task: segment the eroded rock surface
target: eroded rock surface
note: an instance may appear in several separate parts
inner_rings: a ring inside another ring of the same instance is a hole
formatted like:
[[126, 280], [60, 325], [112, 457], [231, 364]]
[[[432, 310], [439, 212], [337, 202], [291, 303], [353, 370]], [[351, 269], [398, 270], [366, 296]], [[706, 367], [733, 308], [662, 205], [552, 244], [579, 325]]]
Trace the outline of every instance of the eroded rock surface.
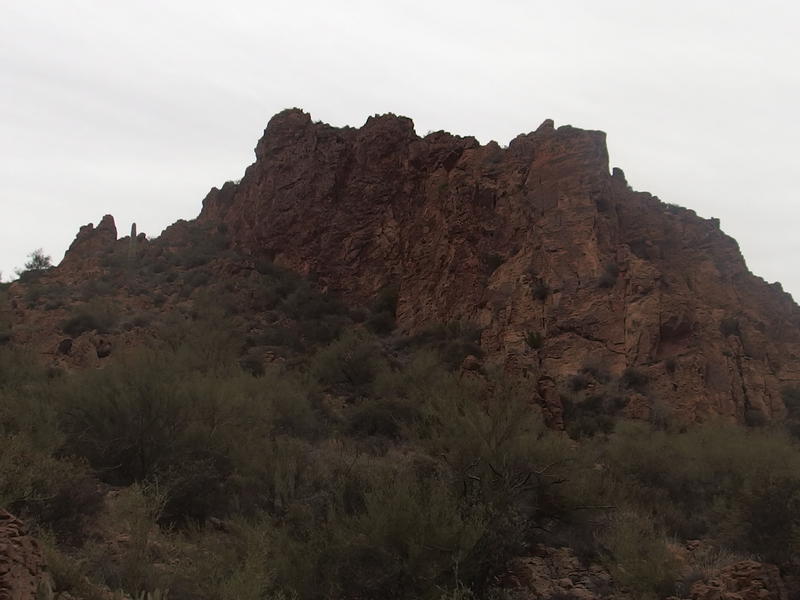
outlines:
[[[205, 200], [200, 222], [225, 224], [239, 248], [254, 256], [263, 255], [317, 279], [323, 287], [366, 300], [388, 285], [399, 289], [398, 322], [409, 333], [433, 323], [464, 319], [484, 327], [481, 344], [496, 361], [527, 375], [554, 422], [560, 419], [559, 396], [548, 391], [590, 362], [618, 375], [633, 367], [649, 380], [648, 399], [657, 398], [690, 421], [718, 414], [736, 421], [783, 416], [782, 387], [800, 381], [800, 309], [778, 285], [769, 285], [748, 271], [735, 241], [721, 232], [718, 221], [699, 218], [693, 211], [665, 204], [649, 194], [632, 191], [619, 168], [610, 173], [604, 133], [544, 122], [536, 131], [516, 137], [506, 148], [440, 132], [418, 137], [409, 119], [392, 115], [371, 117], [362, 128], [336, 128], [312, 121], [309, 115], [295, 108], [274, 116], [256, 148], [256, 160], [239, 183], [212, 190]], [[647, 417], [653, 407], [644, 401], [629, 405], [630, 416]], [[541, 346], [532, 349], [526, 341], [531, 333], [541, 336]]]
[[691, 588], [690, 600], [790, 600], [789, 595], [780, 574], [778, 567], [750, 560], [744, 560], [723, 568], [718, 575], [707, 580], [695, 583]]
[[[316, 121], [296, 108], [273, 116], [241, 181], [210, 190], [198, 220], [176, 222], [158, 238], [163, 251], [198, 243], [208, 231], [223, 231], [247, 260], [269, 259], [311, 277], [323, 288], [364, 303], [389, 286], [398, 290], [397, 323], [408, 334], [442, 322], [465, 321], [481, 327], [485, 360], [528, 377], [532, 399], [540, 403], [551, 426], [563, 424], [565, 382], [587, 366], [619, 380], [628, 372], [642, 384], [624, 390], [624, 416], [650, 418], [665, 411], [692, 422], [718, 415], [735, 422], [760, 423], [786, 415], [781, 392], [788, 385], [800, 385], [800, 309], [778, 284], [769, 285], [749, 272], [735, 242], [720, 230], [719, 223], [630, 188], [621, 169], [610, 170], [604, 132], [556, 126], [549, 119], [533, 132], [516, 137], [507, 148], [441, 132], [418, 136], [410, 119], [391, 115], [370, 117], [362, 128], [336, 128]], [[41, 348], [57, 363], [89, 367], [138, 338], [134, 332], [108, 337], [100, 347], [78, 339], [67, 352], [58, 326], [70, 313], [27, 309], [22, 288], [11, 290], [15, 342]], [[151, 244], [143, 235], [117, 240], [114, 220], [106, 215], [97, 227], [84, 226], [60, 265], [46, 279], [78, 290], [103, 277], [104, 261], [115, 260], [131, 264]], [[153, 308], [117, 290], [115, 302], [134, 311]], [[238, 276], [221, 268], [213, 275], [217, 280]]]
[[37, 541], [30, 536], [21, 521], [6, 511], [0, 509], [0, 600], [34, 600], [37, 596], [37, 591], [47, 576], [44, 559]]

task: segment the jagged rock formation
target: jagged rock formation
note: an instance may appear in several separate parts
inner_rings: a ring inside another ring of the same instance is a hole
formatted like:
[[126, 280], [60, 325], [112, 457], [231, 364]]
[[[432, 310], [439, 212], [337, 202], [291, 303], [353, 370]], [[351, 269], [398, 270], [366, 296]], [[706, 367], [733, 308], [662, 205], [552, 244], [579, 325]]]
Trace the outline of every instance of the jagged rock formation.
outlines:
[[[648, 398], [658, 398], [689, 420], [719, 415], [740, 421], [783, 416], [782, 386], [800, 381], [800, 311], [789, 295], [749, 273], [735, 241], [720, 231], [718, 221], [699, 218], [693, 211], [665, 204], [649, 194], [632, 191], [619, 168], [609, 173], [605, 134], [545, 122], [534, 132], [516, 137], [507, 148], [437, 131], [420, 139], [408, 118], [387, 115], [370, 118], [361, 129], [339, 128], [313, 122], [308, 114], [294, 108], [274, 116], [256, 148], [256, 160], [238, 184], [230, 182], [206, 196], [199, 222], [225, 224], [239, 248], [252, 255], [264, 255], [317, 279], [321, 285], [358, 299], [367, 299], [388, 285], [399, 290], [398, 324], [409, 333], [435, 322], [466, 320], [483, 327], [482, 344], [491, 357], [528, 376], [556, 423], [561, 412], [558, 383], [588, 364], [618, 375], [631, 368], [648, 380]], [[626, 411], [633, 416], [647, 416], [653, 407], [633, 391]]]
[[[769, 285], [748, 271], [735, 241], [720, 231], [718, 221], [699, 218], [693, 211], [663, 203], [649, 194], [632, 191], [619, 168], [609, 173], [605, 134], [544, 122], [536, 131], [516, 137], [506, 148], [440, 132], [418, 137], [409, 119], [392, 115], [371, 117], [361, 129], [331, 127], [294, 108], [274, 116], [256, 148], [256, 159], [241, 181], [210, 190], [197, 221], [180, 221], [165, 230], [156, 249], [142, 234], [119, 241], [113, 218], [106, 215], [97, 227], [84, 226], [50, 280], [73, 286], [103, 273], [103, 260], [162, 260], [162, 252], [191, 246], [208, 231], [224, 229], [239, 251], [255, 259], [265, 257], [314, 278], [322, 288], [365, 302], [390, 285], [398, 290], [397, 323], [408, 334], [433, 324], [459, 320], [479, 325], [487, 360], [526, 376], [552, 424], [561, 424], [564, 384], [581, 369], [634, 381], [624, 390], [626, 415], [646, 418], [665, 407], [689, 421], [717, 415], [744, 423], [784, 417], [781, 389], [800, 383], [800, 309], [778, 284]], [[49, 318], [55, 331], [57, 317], [27, 314], [12, 293], [21, 326], [14, 338], [24, 343], [35, 340]], [[63, 337], [53, 337], [40, 345], [56, 355]], [[235, 277], [232, 271], [221, 270], [218, 277]]]

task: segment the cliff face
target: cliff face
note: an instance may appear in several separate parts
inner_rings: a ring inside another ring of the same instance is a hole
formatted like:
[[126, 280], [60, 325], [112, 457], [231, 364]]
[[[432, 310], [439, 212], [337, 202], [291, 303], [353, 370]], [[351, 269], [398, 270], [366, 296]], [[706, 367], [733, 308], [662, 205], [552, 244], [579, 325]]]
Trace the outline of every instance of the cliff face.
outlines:
[[648, 400], [634, 389], [626, 410], [633, 416], [647, 416], [657, 402], [671, 407], [689, 420], [718, 415], [742, 421], [783, 416], [782, 387], [800, 382], [800, 311], [789, 295], [749, 273], [735, 241], [720, 231], [718, 222], [631, 190], [619, 168], [610, 173], [604, 133], [543, 124], [533, 133], [518, 136], [506, 148], [440, 132], [418, 137], [410, 119], [388, 115], [370, 118], [361, 129], [337, 128], [312, 121], [309, 115], [297, 109], [281, 112], [271, 120], [242, 181], [211, 190], [204, 202], [199, 224], [224, 224], [240, 251], [265, 256], [315, 278], [323, 287], [363, 301], [390, 285], [398, 289], [398, 326], [409, 333], [434, 323], [457, 320], [473, 322], [483, 328], [481, 343], [491, 359], [526, 375], [556, 423], [562, 410], [557, 387], [584, 367], [648, 381]]

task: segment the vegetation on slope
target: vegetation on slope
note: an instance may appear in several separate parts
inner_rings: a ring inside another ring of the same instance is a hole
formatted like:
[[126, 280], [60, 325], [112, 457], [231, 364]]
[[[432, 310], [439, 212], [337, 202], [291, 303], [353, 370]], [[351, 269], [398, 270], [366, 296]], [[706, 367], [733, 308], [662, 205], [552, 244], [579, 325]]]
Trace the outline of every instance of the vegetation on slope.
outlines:
[[[95, 598], [103, 587], [128, 595], [168, 590], [170, 598], [408, 598], [505, 597], [499, 581], [511, 561], [539, 543], [570, 546], [585, 557], [606, 563], [619, 584], [642, 598], [670, 596], [690, 578], [669, 549], [672, 542], [701, 538], [717, 551], [751, 555], [791, 570], [800, 545], [800, 446], [784, 431], [710, 423], [691, 427], [673, 422], [665, 412], [649, 423], [628, 423], [618, 417], [628, 388], [642, 387], [633, 371], [618, 381], [589, 365], [564, 388], [567, 434], [546, 429], [523, 381], [491, 370], [460, 370], [465, 355], [479, 355], [474, 326], [452, 323], [406, 338], [393, 334], [393, 293], [388, 289], [367, 309], [355, 309], [314, 290], [311, 284], [269, 263], [261, 261], [234, 290], [216, 282], [203, 252], [175, 258], [186, 270], [140, 268], [158, 279], [169, 311], [143, 320], [152, 334], [143, 345], [116, 354], [103, 368], [69, 372], [44, 368], [13, 343], [0, 347], [0, 504], [33, 522], [45, 543], [58, 590]], [[118, 316], [110, 317], [95, 297], [62, 323], [65, 332], [95, 319], [107, 329], [126, 327]], [[209, 279], [181, 298], [195, 272], [206, 267]], [[136, 282], [125, 264], [109, 267], [109, 276]], [[171, 291], [169, 278], [177, 272], [185, 283]]]

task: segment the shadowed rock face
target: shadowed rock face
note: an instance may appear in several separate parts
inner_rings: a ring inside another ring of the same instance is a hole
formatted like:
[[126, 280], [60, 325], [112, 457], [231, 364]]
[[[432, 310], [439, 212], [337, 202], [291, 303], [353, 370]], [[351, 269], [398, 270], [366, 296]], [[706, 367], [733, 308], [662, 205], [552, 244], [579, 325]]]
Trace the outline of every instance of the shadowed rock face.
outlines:
[[[589, 364], [619, 375], [631, 367], [648, 379], [648, 397], [659, 399], [690, 420], [719, 415], [740, 421], [754, 417], [781, 417], [784, 412], [780, 391], [785, 385], [800, 382], [800, 311], [789, 295], [749, 273], [735, 241], [720, 231], [718, 221], [701, 219], [692, 211], [665, 204], [649, 194], [632, 191], [619, 168], [609, 174], [605, 133], [543, 123], [536, 131], [516, 137], [506, 148], [440, 132], [418, 137], [409, 119], [392, 115], [371, 117], [361, 129], [333, 127], [312, 121], [309, 115], [295, 108], [274, 116], [256, 148], [256, 160], [239, 183], [212, 190], [204, 201], [200, 223], [225, 223], [239, 248], [252, 255], [264, 255], [314, 278], [324, 287], [363, 301], [389, 285], [399, 289], [398, 324], [409, 333], [436, 322], [464, 320], [483, 326], [482, 344], [491, 358], [528, 376], [556, 424], [561, 412], [557, 383]], [[633, 416], [647, 416], [652, 407], [634, 391], [627, 410]], [[542, 336], [539, 349], [528, 346], [529, 332]]]

